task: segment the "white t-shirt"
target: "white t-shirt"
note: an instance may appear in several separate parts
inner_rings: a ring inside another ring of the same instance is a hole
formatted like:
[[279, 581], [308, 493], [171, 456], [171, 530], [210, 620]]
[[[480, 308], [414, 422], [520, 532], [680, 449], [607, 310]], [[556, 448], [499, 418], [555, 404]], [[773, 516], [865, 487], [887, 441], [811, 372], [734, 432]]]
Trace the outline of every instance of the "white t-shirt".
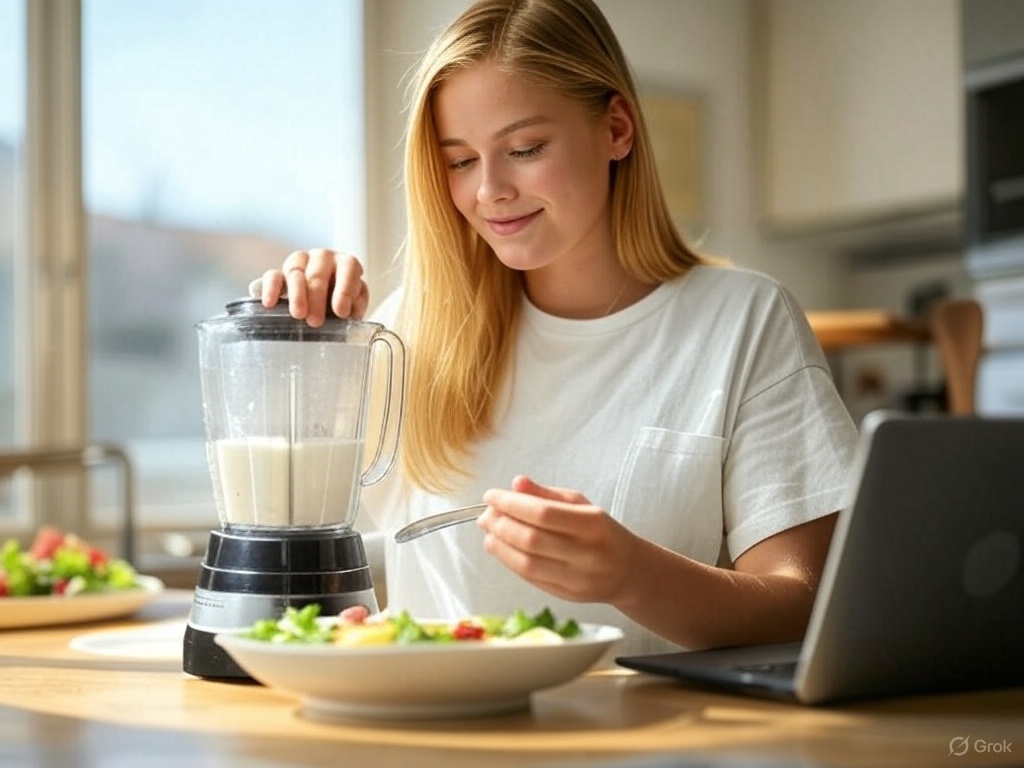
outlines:
[[[729, 562], [753, 545], [778, 532], [839, 510], [857, 431], [834, 386], [822, 352], [797, 303], [783, 287], [764, 275], [735, 268], [697, 267], [686, 276], [664, 284], [636, 304], [602, 319], [572, 320], [544, 314], [525, 299], [512, 374], [503, 395], [495, 435], [475, 445], [469, 476], [456, 493], [442, 497], [403, 487], [400, 467], [381, 483], [363, 490], [359, 527], [385, 532], [388, 607], [424, 617], [450, 618], [551, 607], [556, 616], [620, 626], [627, 637], [618, 652], [647, 653], [678, 649], [607, 605], [564, 602], [524, 582], [482, 550], [482, 532], [473, 524], [461, 525], [397, 546], [390, 533], [413, 519], [478, 501], [489, 487], [508, 487], [515, 474], [526, 474], [539, 483], [578, 490], [634, 532], [702, 563]], [[373, 319], [392, 327], [396, 301], [387, 301]]]

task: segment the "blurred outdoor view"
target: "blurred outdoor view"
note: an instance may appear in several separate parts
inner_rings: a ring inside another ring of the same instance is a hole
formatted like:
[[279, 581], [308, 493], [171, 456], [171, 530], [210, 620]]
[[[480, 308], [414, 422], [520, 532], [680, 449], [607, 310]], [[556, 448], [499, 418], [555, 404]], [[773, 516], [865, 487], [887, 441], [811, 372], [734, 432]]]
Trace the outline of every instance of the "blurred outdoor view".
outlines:
[[[205, 459], [194, 323], [221, 311], [225, 302], [244, 294], [248, 282], [296, 248], [323, 246], [364, 253], [362, 20], [360, 0], [216, 0], [82, 0], [82, 60], [84, 189], [87, 213], [88, 377], [90, 440], [118, 442], [128, 449], [137, 473], [136, 499], [143, 521], [154, 524], [182, 522], [216, 523]], [[15, 338], [21, 321], [11, 311], [21, 224], [21, 156], [25, 127], [25, 22], [22, 2], [0, 2], [0, 446], [19, 444]]]
[[[14, 341], [13, 310], [14, 281], [13, 264], [17, 191], [16, 148], [21, 145], [24, 133], [24, 82], [25, 78], [24, 11], [21, 1], [0, 3], [0, 450], [14, 442]], [[12, 485], [0, 479], [0, 518], [10, 514], [12, 503]]]

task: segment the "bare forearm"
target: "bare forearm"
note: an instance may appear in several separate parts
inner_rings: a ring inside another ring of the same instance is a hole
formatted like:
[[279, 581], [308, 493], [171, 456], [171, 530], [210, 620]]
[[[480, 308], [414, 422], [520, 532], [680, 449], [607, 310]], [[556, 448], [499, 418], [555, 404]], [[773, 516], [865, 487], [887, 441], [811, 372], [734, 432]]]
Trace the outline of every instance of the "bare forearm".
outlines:
[[769, 574], [745, 573], [698, 563], [645, 540], [638, 540], [632, 572], [614, 603], [619, 610], [656, 633], [689, 649], [778, 642], [800, 639], [803, 634], [813, 601], [817, 577], [795, 568]]

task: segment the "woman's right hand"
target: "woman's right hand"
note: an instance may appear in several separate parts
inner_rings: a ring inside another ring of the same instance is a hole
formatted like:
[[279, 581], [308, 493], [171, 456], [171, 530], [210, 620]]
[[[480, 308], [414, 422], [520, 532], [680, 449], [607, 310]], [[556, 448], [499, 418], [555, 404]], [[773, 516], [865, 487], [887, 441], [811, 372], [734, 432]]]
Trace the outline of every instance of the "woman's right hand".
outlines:
[[314, 249], [307, 251], [295, 251], [287, 256], [281, 268], [268, 270], [250, 288], [251, 292], [258, 289], [253, 298], [260, 298], [265, 307], [274, 307], [286, 293], [291, 317], [304, 320], [312, 327], [319, 327], [325, 321], [328, 305], [339, 318], [362, 319], [369, 304], [369, 289], [363, 277], [363, 267], [355, 257], [325, 249]]

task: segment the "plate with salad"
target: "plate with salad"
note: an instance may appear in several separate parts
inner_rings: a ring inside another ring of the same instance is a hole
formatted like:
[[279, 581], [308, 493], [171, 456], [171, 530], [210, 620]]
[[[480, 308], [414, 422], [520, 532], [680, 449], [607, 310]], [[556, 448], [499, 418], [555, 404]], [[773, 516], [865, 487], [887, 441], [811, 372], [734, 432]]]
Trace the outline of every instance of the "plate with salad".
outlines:
[[322, 617], [316, 603], [297, 609], [288, 607], [280, 618], [259, 621], [247, 630], [218, 634], [215, 639], [248, 674], [266, 686], [299, 697], [304, 715], [317, 720], [374, 719], [430, 719], [489, 715], [526, 708], [534, 692], [566, 683], [593, 667], [623, 635], [618, 628], [557, 619], [547, 608], [533, 614], [519, 609], [510, 615], [468, 617], [451, 621], [415, 619], [407, 611], [369, 616], [348, 609], [335, 617]]
[[110, 555], [72, 533], [47, 526], [40, 529], [29, 547], [24, 549], [16, 539], [9, 539], [0, 546], [0, 629], [7, 629], [69, 624], [117, 617], [130, 614], [150, 601], [165, 588], [159, 579], [138, 574], [128, 562]]

